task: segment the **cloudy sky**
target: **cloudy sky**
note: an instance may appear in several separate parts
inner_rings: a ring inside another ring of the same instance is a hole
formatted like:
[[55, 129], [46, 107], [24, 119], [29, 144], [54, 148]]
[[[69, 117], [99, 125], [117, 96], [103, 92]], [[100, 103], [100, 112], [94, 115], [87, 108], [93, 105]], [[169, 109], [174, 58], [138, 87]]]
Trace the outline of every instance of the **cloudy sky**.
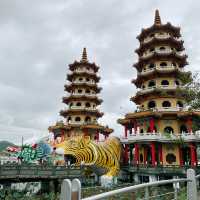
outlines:
[[170, 0], [166, 1], [156, 0], [103, 0], [99, 1], [95, 0], [36, 0], [32, 1], [28, 0], [0, 0], [0, 90], [1, 94], [0, 99], [0, 140], [8, 140], [19, 143], [23, 135], [26, 139], [41, 136], [48, 133], [47, 128], [61, 118], [58, 113], [64, 106], [61, 101], [62, 96], [64, 96], [64, 85], [68, 68], [68, 64], [73, 62], [75, 59], [79, 60], [83, 47], [87, 46], [89, 61], [97, 63], [100, 67], [99, 75], [102, 77], [100, 84], [103, 89], [100, 96], [104, 99], [101, 109], [105, 114], [100, 121], [115, 129], [115, 134], [122, 134], [122, 127], [116, 124], [116, 119], [123, 116], [127, 112], [134, 111], [135, 105], [128, 100], [135, 93], [136, 89], [130, 82], [136, 75], [136, 70], [130, 66], [137, 61], [137, 57], [134, 51], [138, 46], [138, 42], [135, 37], [140, 33], [142, 27], [146, 27], [151, 26], [153, 22], [155, 9], [159, 9], [163, 24], [168, 21], [182, 28], [182, 35], [185, 42], [186, 51], [189, 56], [189, 66], [187, 66], [187, 70], [197, 71], [199, 69], [200, 55], [200, 27], [199, 23], [200, 15], [200, 5], [199, 0]]

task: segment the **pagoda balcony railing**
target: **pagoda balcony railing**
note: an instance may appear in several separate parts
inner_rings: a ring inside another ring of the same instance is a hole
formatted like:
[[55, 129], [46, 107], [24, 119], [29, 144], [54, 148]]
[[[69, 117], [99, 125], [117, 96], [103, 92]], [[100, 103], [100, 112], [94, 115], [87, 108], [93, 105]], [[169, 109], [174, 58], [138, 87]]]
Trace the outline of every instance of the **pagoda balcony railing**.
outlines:
[[[135, 112], [153, 111], [151, 112], [164, 112], [168, 111], [171, 112], [169, 111], [173, 112], [184, 111], [188, 111], [188, 108], [186, 107], [158, 107], [145, 109], [141, 107], [142, 108], [138, 107], [138, 110]], [[194, 110], [197, 111], [199, 110]]]
[[180, 107], [157, 107], [152, 109], [154, 110], [152, 111], [157, 112], [164, 112], [169, 111], [173, 112], [184, 111], [188, 111], [188, 108]]
[[138, 72], [138, 75], [144, 75], [152, 73], [154, 70], [163, 71], [167, 71], [165, 72], [171, 71], [176, 69], [180, 71], [182, 71], [184, 70], [175, 66], [170, 65], [168, 66], [163, 67], [157, 66], [153, 68], [149, 68], [144, 70], [141, 71], [143, 72]]
[[80, 97], [83, 96], [87, 96], [92, 97], [90, 96], [95, 97], [96, 95], [97, 94], [93, 94], [83, 93], [71, 93], [71, 95]]
[[85, 82], [87, 81], [73, 81], [73, 83], [78, 84], [82, 84], [95, 85], [96, 83], [91, 81]]
[[184, 52], [178, 52], [170, 49], [160, 50], [157, 49], [155, 50], [154, 51], [143, 54], [144, 55], [140, 57], [142, 58], [146, 58], [151, 57], [154, 53], [163, 54], [164, 53], [165, 54], [169, 54], [173, 52], [174, 52], [178, 55], [180, 56], [184, 56]]
[[[154, 39], [154, 38], [163, 39], [167, 39], [171, 37], [169, 34], [165, 34], [161, 35], [159, 34], [155, 34], [154, 37], [148, 37], [143, 40], [143, 43], [147, 43]], [[181, 41], [181, 38], [174, 37], [175, 40], [180, 41]]]
[[76, 69], [75, 72], [76, 72], [80, 73], [78, 72], [82, 73], [95, 74], [95, 72], [93, 71], [88, 70], [84, 69]]
[[97, 111], [97, 109], [92, 107], [88, 107], [78, 106], [73, 106], [69, 107], [69, 109], [74, 110], [88, 110]]
[[152, 142], [150, 141], [167, 142], [182, 143], [185, 141], [190, 142], [188, 141], [196, 142], [200, 142], [200, 132], [198, 131], [197, 131], [194, 133], [180, 133], [176, 134], [172, 133], [155, 133], [157, 132], [149, 133], [138, 133], [140, 131], [137, 131], [137, 133], [129, 134], [128, 135], [127, 137], [122, 136], [120, 137], [120, 141], [123, 143], [140, 142]]
[[143, 89], [137, 92], [137, 95], [151, 92], [157, 89], [166, 89], [171, 90], [179, 88], [183, 88], [181, 86], [173, 85], [172, 86], [168, 85], [158, 85], [160, 86], [155, 86], [149, 87], [145, 89]]

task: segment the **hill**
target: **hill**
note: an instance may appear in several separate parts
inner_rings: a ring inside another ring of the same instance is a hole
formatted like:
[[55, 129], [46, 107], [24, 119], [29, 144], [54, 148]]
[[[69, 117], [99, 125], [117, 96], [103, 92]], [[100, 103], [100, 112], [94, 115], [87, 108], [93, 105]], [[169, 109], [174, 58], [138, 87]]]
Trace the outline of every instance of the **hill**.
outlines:
[[18, 146], [10, 142], [6, 141], [0, 141], [0, 152], [4, 151], [8, 146], [13, 146], [15, 147]]

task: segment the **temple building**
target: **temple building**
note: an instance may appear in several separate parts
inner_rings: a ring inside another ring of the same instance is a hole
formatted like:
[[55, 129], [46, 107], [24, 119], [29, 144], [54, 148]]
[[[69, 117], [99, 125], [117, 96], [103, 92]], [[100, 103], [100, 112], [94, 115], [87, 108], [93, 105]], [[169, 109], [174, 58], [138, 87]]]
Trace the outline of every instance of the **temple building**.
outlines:
[[97, 74], [99, 67], [94, 63], [89, 63], [87, 56], [86, 48], [83, 48], [82, 59], [71, 64], [69, 64], [69, 70], [71, 71], [67, 76], [68, 83], [64, 86], [65, 90], [69, 94], [63, 98], [63, 102], [68, 106], [65, 109], [60, 111], [60, 115], [65, 118], [64, 122], [59, 120], [54, 126], [49, 126], [49, 131], [54, 133], [55, 140], [59, 136], [63, 140], [68, 137], [73, 136], [82, 135], [86, 136], [90, 136], [90, 138], [98, 141], [101, 133], [106, 139], [113, 130], [107, 127], [103, 126], [98, 123], [98, 118], [102, 117], [103, 113], [99, 111], [98, 107], [103, 101], [97, 96], [100, 92], [102, 88], [98, 87], [97, 83], [99, 82], [100, 78]]
[[182, 78], [186, 76], [189, 72], [184, 71], [184, 68], [187, 64], [187, 55], [185, 55], [179, 27], [175, 27], [170, 23], [162, 24], [158, 9], [156, 11], [154, 24], [150, 27], [142, 30], [137, 37], [140, 43], [139, 48], [135, 51], [138, 55], [138, 62], [133, 65], [137, 71], [137, 78], [131, 81], [136, 86], [138, 90], [135, 96], [130, 98], [137, 106], [137, 111], [126, 114], [124, 118], [117, 120], [124, 128], [124, 133], [121, 139], [124, 147], [124, 163], [125, 167], [136, 181], [142, 182], [165, 178], [171, 176], [178, 176], [180, 177], [185, 175], [185, 168], [190, 167], [196, 168], [198, 163], [197, 156], [197, 147], [200, 142], [200, 136], [198, 130], [196, 130], [196, 123], [200, 123], [200, 111], [190, 110], [186, 104], [184, 91], [183, 89], [185, 84]]

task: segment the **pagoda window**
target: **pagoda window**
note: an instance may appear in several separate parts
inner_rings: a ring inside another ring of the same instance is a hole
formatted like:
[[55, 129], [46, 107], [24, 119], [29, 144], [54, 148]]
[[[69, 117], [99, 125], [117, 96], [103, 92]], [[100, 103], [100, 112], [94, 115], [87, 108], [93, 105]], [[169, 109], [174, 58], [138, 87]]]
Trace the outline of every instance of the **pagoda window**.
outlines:
[[71, 121], [71, 117], [68, 117], [67, 121], [70, 122]]
[[88, 78], [86, 78], [86, 81], [89, 82], [91, 80]]
[[164, 86], [168, 86], [169, 85], [169, 81], [167, 80], [162, 80], [161, 85]]
[[73, 103], [70, 103], [69, 107], [71, 108], [73, 105]]
[[162, 105], [164, 108], [168, 108], [171, 107], [171, 103], [168, 101], [164, 101], [162, 104]]
[[159, 50], [163, 51], [167, 49], [165, 47], [161, 47], [160, 46]]
[[144, 133], [144, 130], [142, 129], [140, 129], [140, 133]]
[[151, 38], [155, 36], [155, 34], [153, 33], [151, 34], [150, 35]]
[[77, 101], [76, 106], [80, 106], [79, 107], [82, 105], [80, 104], [82, 103], [78, 102]]
[[155, 87], [156, 86], [155, 81], [151, 80], [150, 82], [149, 80], [148, 87]]
[[81, 78], [77, 79], [81, 82], [83, 81], [83, 78]]
[[88, 88], [86, 91], [87, 94], [90, 94], [90, 90]]
[[78, 93], [82, 93], [82, 90], [78, 90]]
[[148, 107], [149, 109], [157, 107], [156, 106], [156, 105], [155, 101], [151, 101], [148, 103]]
[[178, 65], [174, 62], [172, 62], [172, 66], [176, 66]]
[[180, 128], [180, 133], [188, 133], [187, 127], [185, 125], [181, 125]]
[[180, 101], [177, 102], [177, 107], [182, 108], [183, 108], [183, 103]]
[[181, 85], [180, 84], [178, 80], [175, 80], [175, 85], [177, 86]]
[[91, 117], [87, 116], [85, 119], [85, 122], [91, 122]]
[[150, 52], [152, 52], [156, 49], [152, 48], [151, 47]]
[[87, 108], [91, 107], [91, 105], [88, 101], [85, 105]]
[[81, 118], [80, 117], [76, 117], [75, 120], [76, 122], [80, 122], [81, 120]]
[[168, 134], [173, 133], [174, 133], [174, 129], [170, 126], [168, 126], [164, 128], [164, 133], [170, 133]]
[[155, 64], [154, 63], [150, 63], [148, 67], [150, 68], [148, 69], [152, 69], [155, 68]]
[[162, 62], [161, 61], [160, 66], [164, 68], [165, 67], [167, 66], [167, 62]]

